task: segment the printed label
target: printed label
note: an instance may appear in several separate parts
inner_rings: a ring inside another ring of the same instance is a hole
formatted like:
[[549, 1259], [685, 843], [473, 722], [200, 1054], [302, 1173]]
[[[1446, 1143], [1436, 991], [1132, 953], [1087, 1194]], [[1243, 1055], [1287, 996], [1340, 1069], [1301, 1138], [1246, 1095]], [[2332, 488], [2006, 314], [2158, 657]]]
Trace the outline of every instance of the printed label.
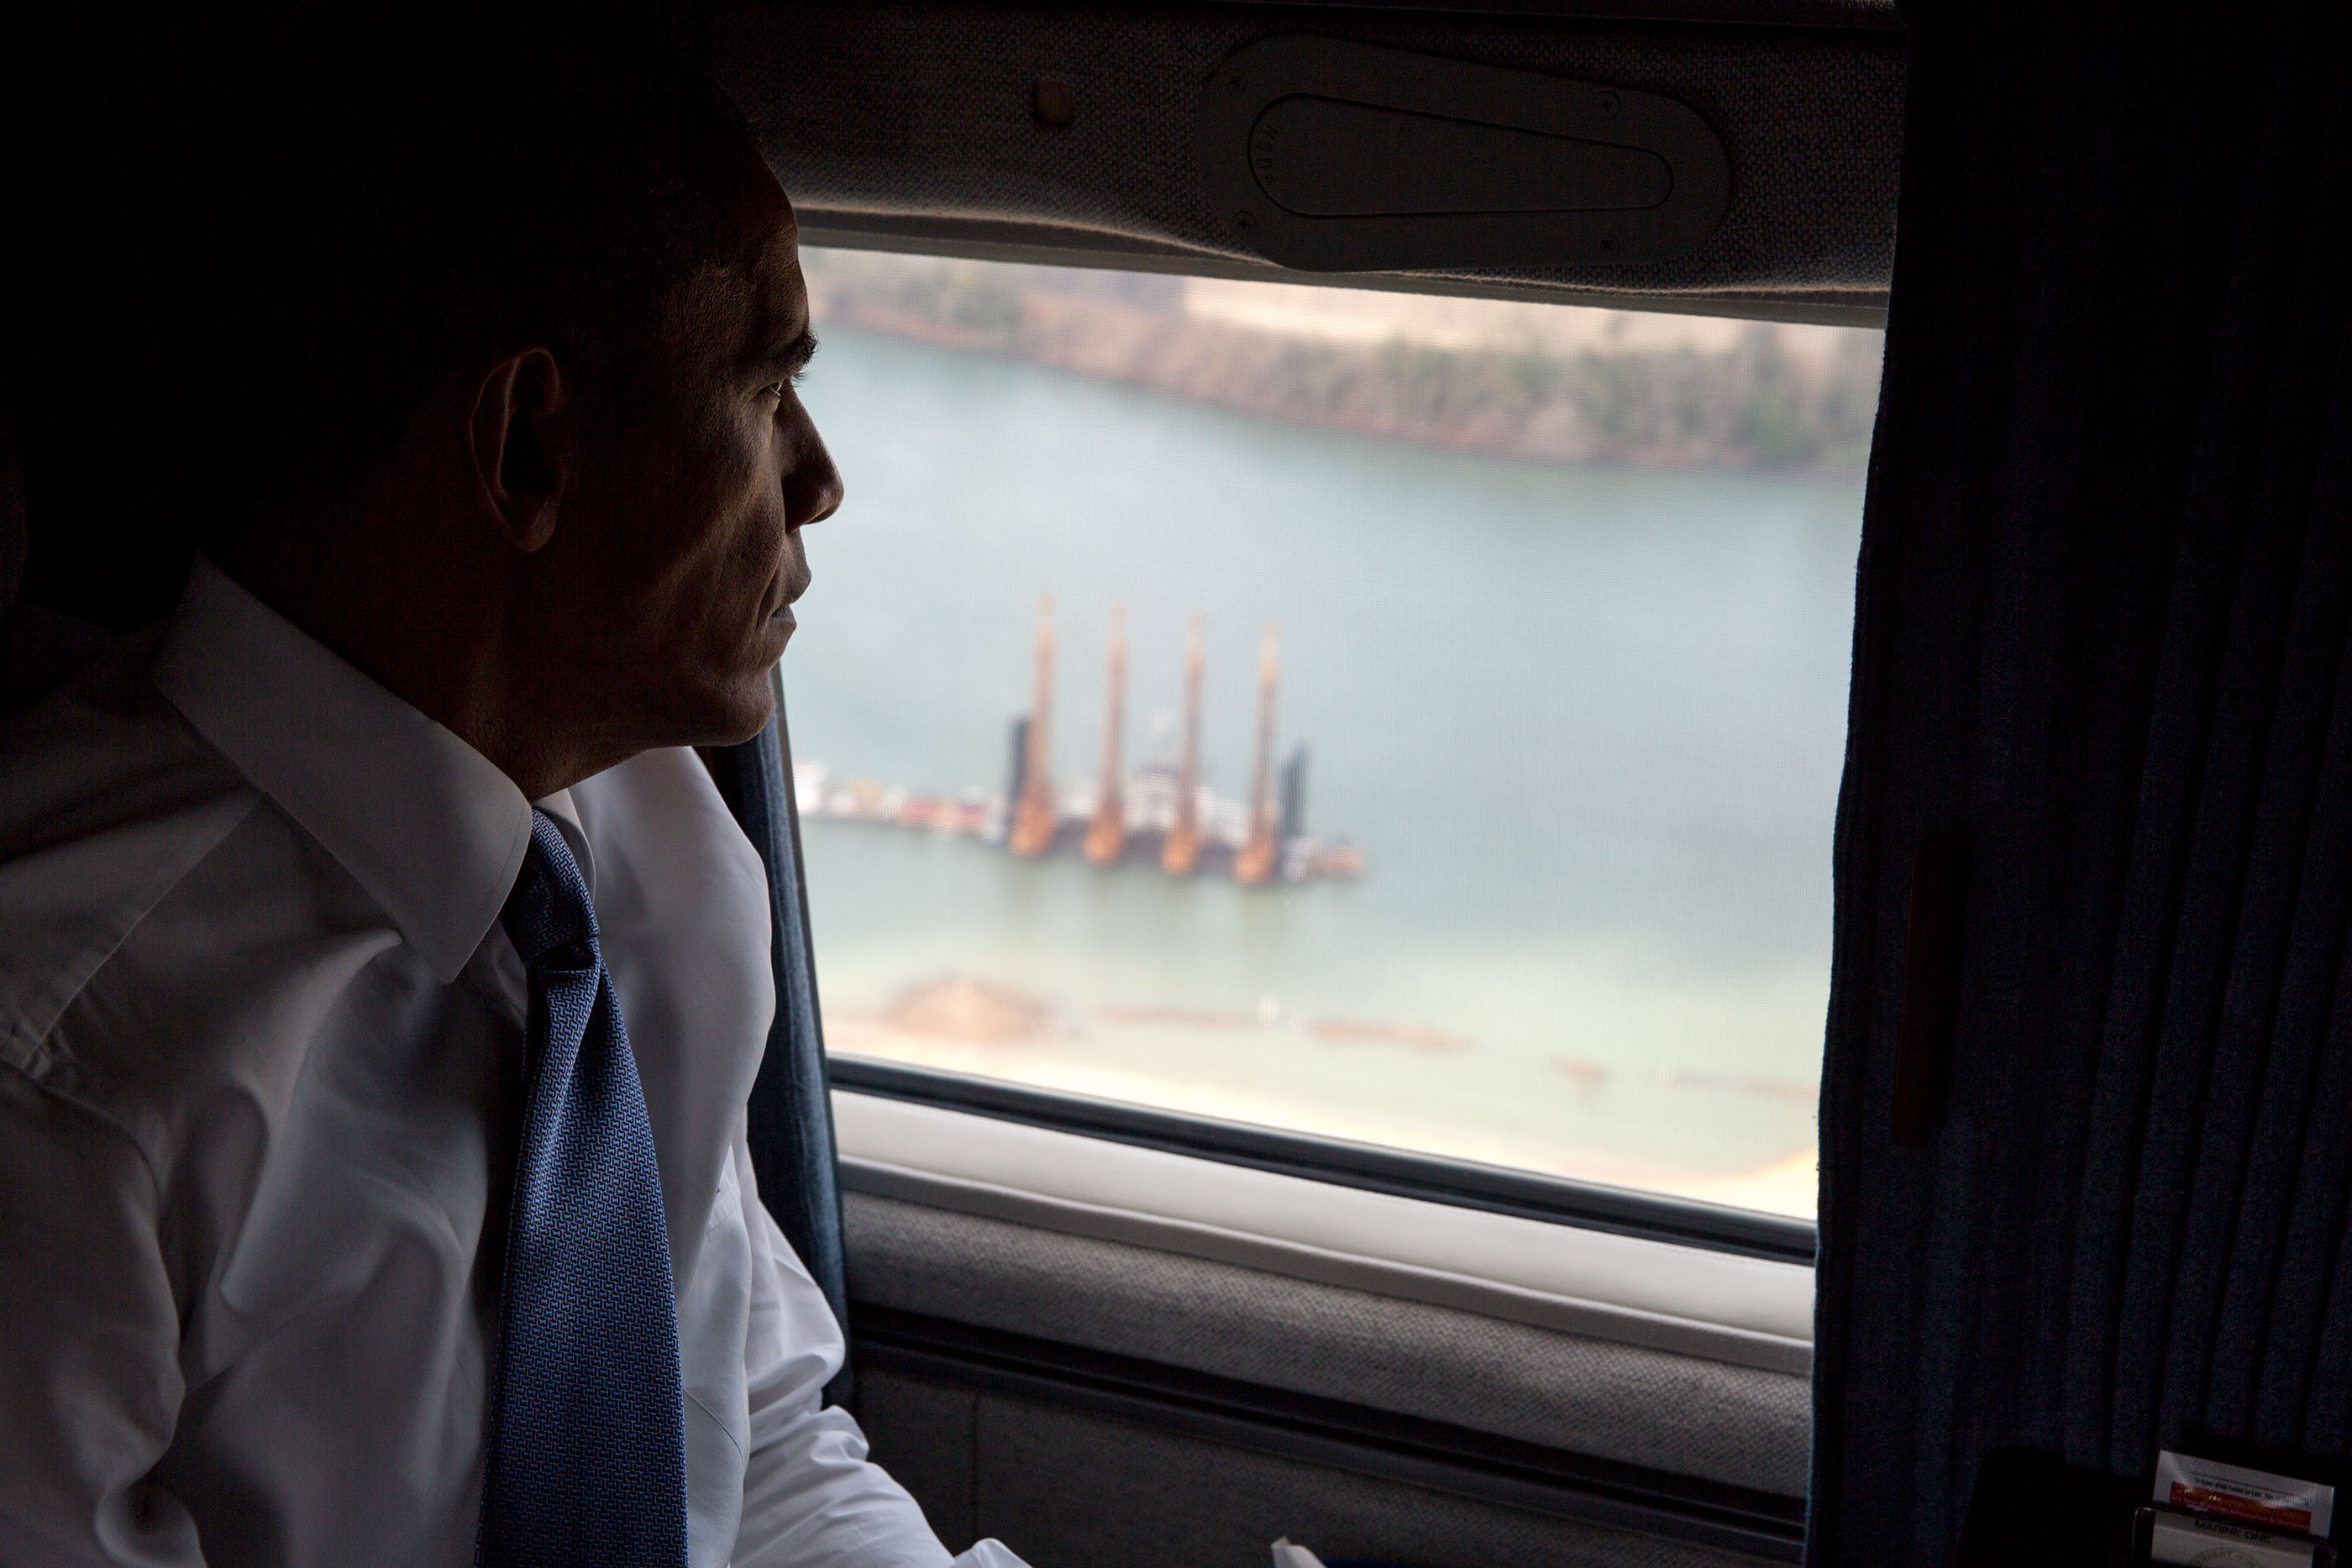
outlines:
[[2159, 1453], [2154, 1489], [2154, 1501], [2205, 1516], [2236, 1520], [2267, 1528], [2325, 1536], [2331, 1528], [2334, 1489], [2326, 1485], [2167, 1451]]

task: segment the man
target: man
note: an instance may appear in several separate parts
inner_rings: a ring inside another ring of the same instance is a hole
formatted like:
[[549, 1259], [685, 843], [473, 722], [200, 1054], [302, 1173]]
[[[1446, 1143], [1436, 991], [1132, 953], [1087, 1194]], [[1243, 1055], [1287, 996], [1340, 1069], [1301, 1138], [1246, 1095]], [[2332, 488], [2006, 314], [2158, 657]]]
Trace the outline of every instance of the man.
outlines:
[[[949, 1560], [909, 1498], [866, 1459], [856, 1426], [819, 1398], [844, 1350], [823, 1299], [758, 1200], [744, 1140], [744, 1103], [773, 1009], [762, 872], [691, 748], [756, 734], [808, 574], [799, 532], [839, 506], [843, 486], [793, 386], [813, 347], [790, 208], [734, 112], [657, 49], [471, 22], [399, 36], [274, 40], [248, 81], [215, 82], [184, 146], [168, 234], [178, 279], [150, 366], [129, 367], [126, 461], [148, 443], [203, 553], [169, 622], [125, 640], [7, 727], [0, 793], [0, 1563], [35, 1564], [792, 1564], [929, 1568]], [[990, 1542], [959, 1562], [1013, 1564]]]

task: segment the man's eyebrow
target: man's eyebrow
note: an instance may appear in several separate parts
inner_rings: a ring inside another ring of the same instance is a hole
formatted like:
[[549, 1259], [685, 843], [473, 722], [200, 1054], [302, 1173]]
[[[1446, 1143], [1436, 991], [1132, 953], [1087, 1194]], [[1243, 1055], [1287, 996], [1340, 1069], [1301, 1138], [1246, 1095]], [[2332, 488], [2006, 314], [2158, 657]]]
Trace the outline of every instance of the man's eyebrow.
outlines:
[[796, 373], [808, 364], [819, 348], [817, 336], [812, 328], [803, 328], [796, 336], [778, 343], [759, 355], [757, 362], [761, 369], [787, 374]]

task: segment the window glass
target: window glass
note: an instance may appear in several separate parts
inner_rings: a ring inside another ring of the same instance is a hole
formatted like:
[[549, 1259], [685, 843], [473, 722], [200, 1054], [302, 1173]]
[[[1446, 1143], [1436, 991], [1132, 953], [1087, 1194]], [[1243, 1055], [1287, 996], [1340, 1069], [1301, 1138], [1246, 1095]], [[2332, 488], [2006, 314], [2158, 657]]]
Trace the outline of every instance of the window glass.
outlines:
[[847, 477], [847, 505], [807, 537], [816, 577], [784, 668], [826, 1033], [831, 1051], [1765, 1209], [1810, 1216], [1830, 940], [1832, 826], [1842, 756], [1862, 480], [1878, 382], [1875, 332], [813, 249], [804, 260], [824, 347], [803, 392]]

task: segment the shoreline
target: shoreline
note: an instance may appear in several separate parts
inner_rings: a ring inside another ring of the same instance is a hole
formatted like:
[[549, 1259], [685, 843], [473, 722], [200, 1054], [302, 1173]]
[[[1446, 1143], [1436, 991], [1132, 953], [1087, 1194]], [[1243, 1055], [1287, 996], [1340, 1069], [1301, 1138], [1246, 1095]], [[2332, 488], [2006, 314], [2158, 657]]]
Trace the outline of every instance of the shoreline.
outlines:
[[1086, 276], [1063, 269], [828, 254], [809, 258], [812, 318], [817, 323], [1039, 367], [1300, 428], [1471, 456], [1605, 471], [1713, 473], [1851, 483], [1865, 472], [1878, 367], [1843, 340], [1832, 353], [1788, 353], [1770, 327], [1749, 323], [1729, 348], [1639, 348], [1612, 351], [1441, 346], [1398, 332], [1387, 340], [1348, 341], [1188, 312], [1179, 278], [1137, 300], [1085, 291]]

